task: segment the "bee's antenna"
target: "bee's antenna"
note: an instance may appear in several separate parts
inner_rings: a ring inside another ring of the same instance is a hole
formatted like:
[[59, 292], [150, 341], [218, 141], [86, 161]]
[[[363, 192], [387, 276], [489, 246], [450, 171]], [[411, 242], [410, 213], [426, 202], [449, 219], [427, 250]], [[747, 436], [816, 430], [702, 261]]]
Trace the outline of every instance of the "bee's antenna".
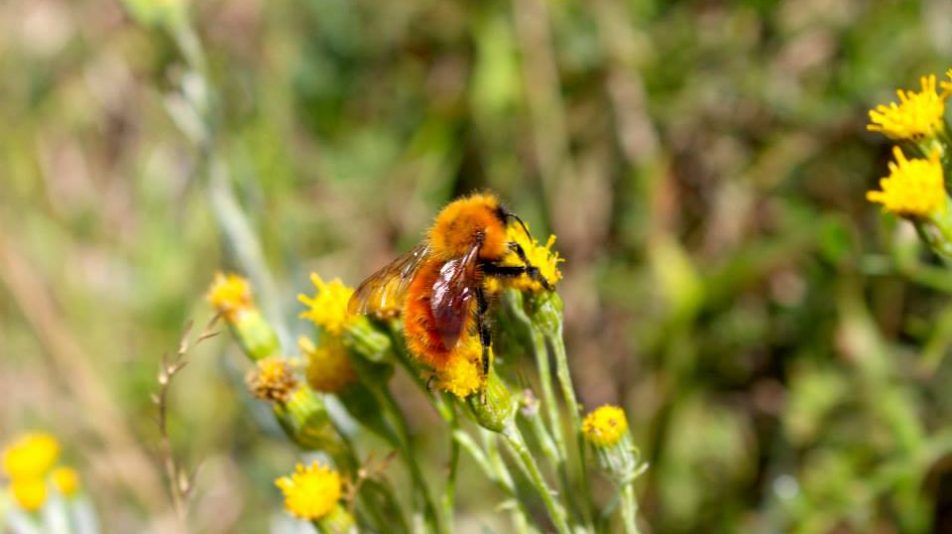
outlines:
[[505, 209], [504, 207], [500, 206], [499, 210], [502, 215], [504, 219], [513, 219], [518, 222], [524, 231], [527, 237], [532, 237], [527, 226], [523, 220], [516, 214]]

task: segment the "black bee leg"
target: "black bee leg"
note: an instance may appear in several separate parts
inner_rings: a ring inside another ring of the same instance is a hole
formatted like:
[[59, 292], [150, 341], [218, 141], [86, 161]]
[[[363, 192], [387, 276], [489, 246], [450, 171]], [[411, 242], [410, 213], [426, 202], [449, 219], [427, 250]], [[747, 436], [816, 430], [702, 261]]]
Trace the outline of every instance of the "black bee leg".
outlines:
[[506, 277], [513, 278], [525, 274], [542, 285], [547, 291], [553, 289], [548, 282], [541, 274], [537, 267], [529, 265], [521, 266], [498, 265], [493, 263], [485, 263], [480, 266], [483, 273], [491, 276]]
[[[477, 307], [477, 312], [476, 321], [482, 349], [481, 364], [481, 369], [483, 380], [487, 378], [490, 371], [490, 366], [491, 334], [487, 317], [488, 309], [488, 301], [482, 288], [476, 289]], [[485, 403], [485, 387], [480, 391], [481, 401]]]
[[525, 266], [525, 271], [528, 276], [541, 284], [545, 290], [552, 290], [551, 286], [545, 278], [541, 274], [538, 268], [530, 264], [523, 248], [517, 243], [511, 241], [510, 247], [516, 254], [526, 267]]

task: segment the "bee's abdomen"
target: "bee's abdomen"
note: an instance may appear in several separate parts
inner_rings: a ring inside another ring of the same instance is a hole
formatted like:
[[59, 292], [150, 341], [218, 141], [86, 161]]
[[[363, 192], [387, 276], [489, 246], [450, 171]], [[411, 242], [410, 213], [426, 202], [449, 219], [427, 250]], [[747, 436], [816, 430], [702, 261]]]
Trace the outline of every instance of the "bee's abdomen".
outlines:
[[431, 297], [433, 284], [437, 280], [442, 262], [438, 261], [431, 261], [421, 267], [408, 288], [404, 312], [404, 329], [408, 348], [420, 362], [433, 367], [439, 367], [447, 361], [451, 351], [444, 346], [440, 333], [436, 326], [436, 321], [431, 308]]

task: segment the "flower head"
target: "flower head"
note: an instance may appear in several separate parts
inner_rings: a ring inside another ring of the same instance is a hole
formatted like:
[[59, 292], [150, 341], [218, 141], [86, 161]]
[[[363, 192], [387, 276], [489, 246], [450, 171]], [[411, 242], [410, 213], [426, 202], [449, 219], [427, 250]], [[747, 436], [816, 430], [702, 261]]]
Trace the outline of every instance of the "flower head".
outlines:
[[484, 380], [481, 369], [482, 355], [482, 345], [477, 335], [467, 334], [460, 338], [456, 347], [443, 362], [433, 362], [437, 387], [444, 391], [450, 392], [460, 398], [465, 398], [476, 392], [483, 386]]
[[46, 500], [47, 496], [47, 488], [44, 479], [41, 477], [39, 478], [13, 479], [10, 485], [10, 491], [14, 500], [21, 509], [29, 512], [33, 512], [41, 508]]
[[[550, 235], [544, 246], [540, 244], [520, 225], [512, 225], [509, 230], [509, 238], [519, 245], [524, 252], [528, 264], [538, 269], [539, 273], [551, 288], [562, 278], [562, 274], [558, 268], [558, 264], [564, 261], [552, 247], [556, 240], [556, 235]], [[539, 281], [528, 276], [524, 275], [514, 279], [509, 285], [523, 291], [539, 292], [544, 289]]]
[[235, 274], [225, 274], [221, 272], [217, 272], [207, 294], [207, 299], [211, 304], [229, 323], [233, 323], [241, 313], [255, 307], [249, 283], [245, 278]]
[[331, 393], [337, 393], [355, 381], [357, 377], [350, 360], [347, 349], [340, 338], [329, 336], [323, 336], [321, 344], [317, 346], [309, 339], [303, 336], [298, 339], [298, 346], [307, 363], [306, 372], [308, 384], [316, 390]]
[[355, 289], [346, 286], [338, 277], [327, 283], [317, 274], [312, 272], [311, 279], [317, 289], [317, 293], [313, 298], [302, 294], [298, 298], [303, 304], [307, 305], [309, 309], [301, 313], [299, 317], [311, 320], [330, 334], [336, 336], [341, 335], [345, 328], [355, 320], [358, 316], [350, 313], [348, 309], [348, 302]]
[[75, 469], [68, 467], [58, 467], [52, 471], [51, 478], [54, 486], [61, 495], [68, 497], [72, 497], [78, 492], [80, 485], [79, 476]]
[[617, 406], [605, 405], [595, 410], [586, 416], [582, 424], [582, 431], [585, 439], [597, 447], [611, 447], [617, 444], [628, 433], [628, 426], [624, 411]]
[[298, 381], [288, 360], [279, 356], [270, 356], [257, 361], [256, 366], [246, 375], [246, 384], [253, 395], [258, 399], [286, 403], [297, 386]]
[[316, 520], [327, 516], [336, 506], [341, 494], [341, 479], [337, 472], [328, 467], [324, 467], [316, 462], [307, 467], [297, 463], [294, 474], [276, 479], [275, 484], [282, 490], [286, 510], [296, 517], [308, 520]]
[[4, 449], [2, 461], [3, 471], [13, 480], [39, 479], [46, 475], [58, 458], [60, 450], [60, 446], [56, 439], [49, 434], [41, 433], [29, 433], [23, 435], [9, 445]]
[[870, 124], [866, 126], [868, 130], [880, 132], [893, 140], [919, 140], [936, 136], [944, 130], [945, 100], [948, 96], [945, 81], [942, 86], [944, 91], [941, 95], [936, 92], [936, 75], [920, 77], [921, 91], [913, 91], [897, 90], [899, 103], [891, 102], [888, 106], [880, 105], [869, 111]]
[[928, 159], [907, 159], [897, 146], [894, 150], [895, 162], [889, 163], [890, 175], [880, 180], [881, 191], [869, 191], [866, 196], [869, 201], [882, 204], [885, 210], [898, 215], [911, 216], [925, 216], [947, 209], [947, 201], [942, 168], [937, 151], [932, 152]]

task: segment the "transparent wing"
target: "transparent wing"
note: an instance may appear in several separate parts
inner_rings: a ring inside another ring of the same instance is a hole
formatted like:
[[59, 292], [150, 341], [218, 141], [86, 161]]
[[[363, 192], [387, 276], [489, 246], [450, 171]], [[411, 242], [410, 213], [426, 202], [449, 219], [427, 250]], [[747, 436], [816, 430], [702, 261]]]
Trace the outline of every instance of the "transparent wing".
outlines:
[[390, 314], [402, 309], [408, 287], [418, 269], [429, 254], [430, 247], [425, 240], [371, 275], [358, 286], [348, 303], [348, 308], [351, 313], [365, 314], [372, 313], [385, 313]]
[[431, 299], [431, 309], [434, 315], [435, 325], [445, 348], [452, 349], [456, 344], [463, 330], [467, 315], [470, 311], [470, 303], [476, 292], [477, 277], [477, 260], [479, 247], [477, 245], [464, 256], [447, 261], [441, 267], [438, 278], [433, 285]]

